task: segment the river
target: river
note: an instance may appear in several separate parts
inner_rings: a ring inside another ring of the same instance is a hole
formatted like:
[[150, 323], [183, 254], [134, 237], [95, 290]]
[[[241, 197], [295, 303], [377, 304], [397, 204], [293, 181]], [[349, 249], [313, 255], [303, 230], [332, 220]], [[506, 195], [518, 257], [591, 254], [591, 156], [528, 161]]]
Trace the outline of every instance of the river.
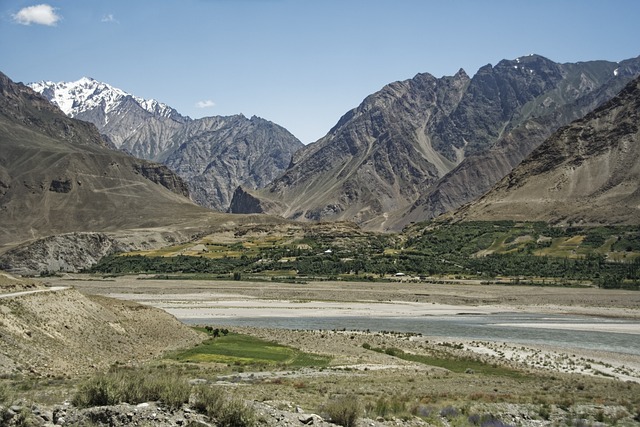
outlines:
[[337, 329], [405, 332], [421, 333], [425, 336], [436, 337], [456, 338], [526, 344], [541, 344], [569, 348], [597, 350], [640, 355], [640, 322], [632, 320], [602, 318], [571, 315], [557, 315], [522, 313], [501, 313], [497, 314], [429, 316], [417, 317], [257, 317], [250, 318], [240, 317], [195, 318], [181, 319], [187, 324], [214, 324], [218, 326], [245, 326], [269, 328], [316, 330], [320, 329], [329, 330]]

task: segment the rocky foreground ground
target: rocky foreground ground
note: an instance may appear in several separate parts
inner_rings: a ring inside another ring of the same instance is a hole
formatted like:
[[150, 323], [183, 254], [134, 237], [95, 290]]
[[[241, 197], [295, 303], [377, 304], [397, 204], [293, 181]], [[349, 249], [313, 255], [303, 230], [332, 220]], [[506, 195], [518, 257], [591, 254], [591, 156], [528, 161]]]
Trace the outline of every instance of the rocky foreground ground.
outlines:
[[[531, 358], [515, 359], [507, 354], [524, 349], [502, 344], [433, 340], [412, 334], [374, 333], [347, 331], [289, 331], [285, 333], [267, 329], [245, 328], [235, 331], [266, 339], [273, 339], [306, 351], [321, 349], [322, 354], [334, 356], [330, 366], [292, 369], [282, 366], [233, 366], [219, 365], [179, 366], [192, 383], [223, 388], [229, 396], [241, 397], [252, 410], [256, 426], [334, 426], [324, 407], [328, 401], [357, 395], [360, 409], [356, 427], [485, 425], [489, 426], [614, 425], [640, 425], [640, 394], [639, 371], [628, 367], [621, 368], [580, 355], [530, 348]], [[137, 405], [123, 404], [82, 409], [71, 404], [70, 399], [63, 403], [44, 405], [21, 400], [1, 409], [4, 425], [67, 426], [218, 426], [246, 424], [225, 424], [198, 412], [190, 403], [172, 410], [160, 402], [147, 402]], [[501, 368], [512, 369], [514, 374], [486, 374], [468, 369], [461, 373], [409, 361], [367, 349], [364, 345], [394, 348], [417, 354], [435, 354], [464, 357], [474, 352], [482, 362]], [[378, 405], [381, 401], [401, 407], [382, 414]], [[608, 367], [615, 373], [625, 372], [630, 379], [623, 379], [599, 370]], [[159, 360], [168, 372], [177, 367], [164, 360]], [[21, 424], [27, 418], [31, 424]]]

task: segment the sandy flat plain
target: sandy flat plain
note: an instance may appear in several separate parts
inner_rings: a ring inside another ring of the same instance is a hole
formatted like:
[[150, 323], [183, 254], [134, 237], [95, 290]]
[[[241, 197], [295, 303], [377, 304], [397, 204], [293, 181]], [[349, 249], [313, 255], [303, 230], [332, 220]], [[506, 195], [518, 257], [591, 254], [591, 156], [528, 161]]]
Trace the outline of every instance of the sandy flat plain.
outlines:
[[327, 281], [296, 284], [267, 282], [180, 280], [158, 280], [140, 276], [129, 276], [105, 279], [91, 276], [75, 275], [50, 280], [56, 286], [73, 286], [83, 292], [131, 300], [163, 308], [179, 317], [236, 316], [240, 317], [281, 316], [342, 316], [415, 316], [517, 312], [582, 315], [632, 319], [640, 319], [640, 292], [591, 288], [534, 287], [524, 286], [481, 285], [477, 280], [452, 284], [420, 283], [351, 282]]

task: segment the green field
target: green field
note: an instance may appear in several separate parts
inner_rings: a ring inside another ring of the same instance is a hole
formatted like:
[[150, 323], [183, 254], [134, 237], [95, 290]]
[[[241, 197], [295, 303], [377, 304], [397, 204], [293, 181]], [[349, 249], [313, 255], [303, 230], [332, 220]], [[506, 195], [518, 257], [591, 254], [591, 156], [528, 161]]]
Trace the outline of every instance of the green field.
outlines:
[[331, 359], [325, 356], [306, 353], [296, 349], [245, 335], [230, 332], [228, 335], [210, 339], [195, 347], [179, 353], [169, 356], [169, 358], [182, 362], [211, 363], [219, 363], [239, 365], [276, 365], [293, 368], [304, 367], [323, 367], [328, 365]]
[[509, 377], [524, 380], [527, 378], [526, 374], [520, 371], [499, 365], [494, 365], [475, 359], [468, 357], [454, 357], [446, 353], [439, 355], [435, 354], [429, 355], [408, 353], [402, 350], [395, 348], [372, 348], [366, 345], [365, 348], [379, 353], [383, 353], [400, 359], [443, 368], [455, 373], [468, 373], [470, 372], [501, 377]]
[[400, 234], [384, 234], [357, 232], [338, 234], [308, 232], [294, 236], [275, 231], [270, 235], [251, 236], [241, 235], [216, 242], [214, 236], [208, 236], [194, 242], [152, 251], [115, 255], [104, 258], [90, 271], [105, 274], [199, 274], [214, 279], [302, 281], [319, 279], [346, 280], [387, 280], [398, 273], [404, 276], [436, 278], [450, 276], [488, 280], [499, 278], [517, 278], [523, 283], [583, 284], [609, 288], [640, 289], [640, 226], [556, 227], [545, 223], [497, 221], [487, 222], [414, 224]]

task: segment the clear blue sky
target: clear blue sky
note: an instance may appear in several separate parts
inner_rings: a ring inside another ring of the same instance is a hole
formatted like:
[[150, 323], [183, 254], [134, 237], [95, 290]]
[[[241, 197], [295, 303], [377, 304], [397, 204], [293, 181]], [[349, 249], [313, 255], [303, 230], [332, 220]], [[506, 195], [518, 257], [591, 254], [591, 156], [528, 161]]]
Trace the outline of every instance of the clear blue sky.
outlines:
[[[436, 76], [451, 75], [463, 67], [472, 76], [483, 65], [536, 52], [560, 63], [602, 59], [617, 61], [640, 55], [640, 0], [534, 0], [529, 1], [507, 0], [193, 0], [0, 0], [0, 70], [12, 79], [26, 83], [39, 80], [70, 81], [89, 76], [145, 98], [157, 99], [192, 117], [235, 114], [256, 115], [283, 125], [306, 144], [323, 136], [343, 114], [387, 83], [412, 77], [426, 71]], [[35, 5], [49, 5], [34, 9], [24, 9]]]

